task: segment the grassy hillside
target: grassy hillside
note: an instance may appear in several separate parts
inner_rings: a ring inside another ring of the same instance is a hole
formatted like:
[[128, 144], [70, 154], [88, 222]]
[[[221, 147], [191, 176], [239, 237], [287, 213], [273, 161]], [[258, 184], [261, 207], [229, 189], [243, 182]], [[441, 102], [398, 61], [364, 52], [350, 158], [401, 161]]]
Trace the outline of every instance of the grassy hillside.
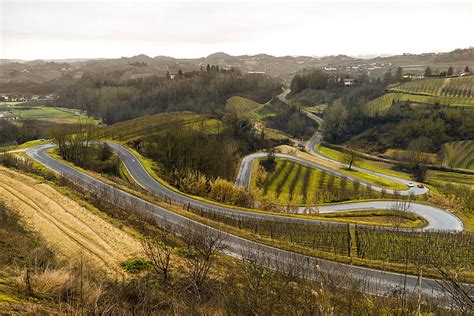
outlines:
[[172, 127], [182, 126], [184, 128], [203, 128], [211, 133], [216, 133], [221, 127], [221, 121], [204, 116], [187, 112], [174, 112], [141, 117], [139, 118], [111, 125], [101, 131], [103, 137], [115, 139], [123, 141], [131, 141], [142, 137], [160, 133]]
[[236, 114], [237, 116], [242, 118], [257, 119], [261, 116], [257, 114], [258, 110], [263, 107], [263, 105], [252, 100], [243, 97], [237, 96], [233, 96], [226, 101], [225, 107], [225, 111]]

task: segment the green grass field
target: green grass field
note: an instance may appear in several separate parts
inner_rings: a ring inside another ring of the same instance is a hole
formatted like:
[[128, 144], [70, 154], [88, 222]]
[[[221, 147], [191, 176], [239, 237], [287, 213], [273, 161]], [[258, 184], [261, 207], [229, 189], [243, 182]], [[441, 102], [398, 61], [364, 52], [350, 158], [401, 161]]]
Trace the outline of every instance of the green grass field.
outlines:
[[240, 118], [259, 119], [260, 115], [256, 112], [263, 107], [263, 105], [252, 100], [238, 96], [233, 96], [227, 100], [225, 107], [225, 111], [236, 114]]
[[469, 169], [474, 169], [474, 140], [466, 140], [464, 141], [459, 141], [447, 143], [443, 145], [448, 147], [451, 152], [453, 157], [451, 158], [450, 167], [456, 168]]
[[[357, 162], [357, 166], [366, 169], [393, 176], [398, 177], [404, 179], [410, 179], [410, 175], [404, 172], [393, 170], [393, 165], [388, 163], [364, 159]], [[320, 145], [319, 144], [318, 150], [321, 154], [328, 157], [342, 162], [344, 154], [339, 151]]]
[[146, 136], [150, 136], [155, 134], [159, 134], [168, 129], [177, 127], [203, 129], [210, 133], [217, 133], [222, 127], [222, 122], [215, 119], [211, 119], [206, 116], [195, 114], [188, 112], [176, 112], [174, 113], [166, 113], [142, 117], [127, 121], [114, 124], [101, 130], [102, 137], [124, 141], [131, 141]]
[[[87, 116], [80, 112], [76, 110], [60, 108], [52, 107], [44, 107], [40, 106], [36, 107], [30, 107], [10, 105], [10, 106], [2, 108], [3, 113], [7, 113], [12, 114], [18, 116], [23, 120], [38, 120], [49, 121], [59, 123], [77, 123], [79, 120], [87, 118]], [[96, 124], [100, 121], [89, 119]]]

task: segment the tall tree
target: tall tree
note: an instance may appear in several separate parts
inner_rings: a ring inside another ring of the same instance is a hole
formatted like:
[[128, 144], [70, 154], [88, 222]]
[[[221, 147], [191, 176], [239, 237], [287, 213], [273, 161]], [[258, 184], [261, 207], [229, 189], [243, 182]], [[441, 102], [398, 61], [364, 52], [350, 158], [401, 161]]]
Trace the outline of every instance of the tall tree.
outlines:
[[452, 76], [454, 72], [453, 67], [450, 66], [448, 69], [447, 74], [447, 76]]
[[466, 66], [464, 70], [464, 72], [470, 72], [469, 66]]
[[425, 71], [424, 75], [425, 77], [429, 77], [432, 76], [432, 71], [430, 67], [428, 66]]
[[401, 82], [403, 78], [403, 69], [402, 67], [398, 67], [395, 74], [394, 81], [397, 82]]
[[386, 85], [390, 84], [392, 81], [392, 75], [391, 71], [389, 71], [385, 73], [383, 79], [383, 84]]

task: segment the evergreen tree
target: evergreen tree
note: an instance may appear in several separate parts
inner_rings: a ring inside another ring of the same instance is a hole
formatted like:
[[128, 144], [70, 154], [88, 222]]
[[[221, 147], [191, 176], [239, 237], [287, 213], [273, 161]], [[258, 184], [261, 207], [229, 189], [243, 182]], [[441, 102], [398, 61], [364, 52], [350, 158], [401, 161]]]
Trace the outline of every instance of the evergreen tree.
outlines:
[[403, 69], [402, 67], [398, 67], [396, 71], [395, 77], [394, 78], [394, 82], [401, 82], [403, 78]]
[[454, 72], [453, 67], [450, 66], [447, 72], [447, 76], [452, 76]]
[[425, 77], [429, 77], [432, 76], [432, 72], [430, 67], [428, 66], [425, 71], [424, 75]]
[[470, 72], [469, 66], [466, 66], [464, 70], [464, 72]]
[[389, 71], [385, 73], [383, 79], [383, 84], [386, 85], [390, 84], [392, 81], [392, 76], [391, 71]]

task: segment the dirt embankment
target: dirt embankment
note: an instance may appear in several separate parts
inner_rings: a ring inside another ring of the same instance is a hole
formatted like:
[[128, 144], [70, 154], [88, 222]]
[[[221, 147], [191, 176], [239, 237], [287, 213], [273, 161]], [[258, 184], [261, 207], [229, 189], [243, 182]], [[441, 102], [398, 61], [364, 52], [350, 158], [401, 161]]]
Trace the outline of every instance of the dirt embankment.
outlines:
[[0, 200], [4, 201], [9, 208], [18, 213], [22, 223], [27, 229], [37, 233], [60, 258], [71, 260], [79, 260], [81, 257], [84, 263], [103, 268], [111, 272], [120, 270], [120, 262], [136, 256], [141, 256], [141, 245], [136, 238], [116, 227], [99, 216], [92, 213], [69, 198], [63, 195], [50, 186], [32, 178], [5, 168], [0, 167]]

